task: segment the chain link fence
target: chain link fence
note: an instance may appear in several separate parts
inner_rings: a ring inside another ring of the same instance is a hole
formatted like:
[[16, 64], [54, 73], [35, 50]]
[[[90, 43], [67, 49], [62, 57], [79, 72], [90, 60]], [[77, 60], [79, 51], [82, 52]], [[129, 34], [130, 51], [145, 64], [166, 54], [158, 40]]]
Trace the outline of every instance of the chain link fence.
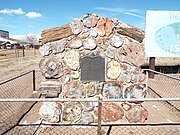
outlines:
[[[169, 76], [164, 75], [156, 72], [154, 79], [147, 79], [148, 89], [148, 93], [147, 98], [143, 99], [90, 99], [92, 100], [84, 99], [74, 99], [42, 98], [37, 98], [41, 95], [39, 93], [33, 94], [33, 91], [39, 89], [40, 79], [41, 81], [42, 77], [39, 71], [29, 71], [13, 78], [0, 82], [0, 96], [1, 100], [0, 105], [0, 134], [15, 135], [60, 135], [58, 134], [67, 135], [88, 135], [92, 134], [111, 135], [118, 135], [116, 134], [125, 135], [179, 135], [180, 133], [180, 110], [179, 112], [180, 97], [179, 93], [180, 79]], [[41, 107], [42, 102], [60, 102], [58, 101], [69, 102], [96, 102], [98, 105], [98, 116], [94, 123], [90, 124], [72, 124], [60, 122], [58, 123], [48, 123], [42, 119], [38, 116], [40, 105]], [[147, 109], [148, 113], [148, 119], [143, 123], [129, 123], [126, 121], [114, 123], [104, 123], [102, 119], [101, 111], [103, 102], [112, 102], [123, 103], [128, 101], [130, 102], [137, 101], [141, 101], [143, 106]], [[159, 84], [157, 79], [159, 79], [160, 83]], [[172, 84], [174, 79], [174, 85]], [[165, 79], [160, 79], [161, 77]], [[166, 87], [162, 86], [166, 85]], [[5, 98], [12, 98], [8, 99]]]
[[[12, 98], [22, 98], [39, 97], [38, 93], [34, 94], [33, 95], [33, 91], [39, 89], [39, 84], [42, 77], [39, 71], [32, 70], [13, 77], [0, 82], [0, 97], [1, 99]], [[5, 102], [7, 103], [0, 102], [0, 134], [4, 131], [16, 125], [19, 120], [34, 103], [35, 102], [30, 103], [22, 102]]]

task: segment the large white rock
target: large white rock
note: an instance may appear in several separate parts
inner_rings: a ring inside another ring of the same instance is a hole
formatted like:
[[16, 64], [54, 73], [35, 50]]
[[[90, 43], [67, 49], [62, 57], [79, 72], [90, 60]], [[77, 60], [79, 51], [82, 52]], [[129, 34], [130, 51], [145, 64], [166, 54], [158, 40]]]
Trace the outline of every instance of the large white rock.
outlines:
[[43, 102], [43, 103], [39, 110], [39, 115], [40, 113], [41, 118], [48, 122], [52, 123], [56, 123], [60, 121], [60, 117], [61, 113], [60, 107], [59, 109], [56, 103], [57, 102]]

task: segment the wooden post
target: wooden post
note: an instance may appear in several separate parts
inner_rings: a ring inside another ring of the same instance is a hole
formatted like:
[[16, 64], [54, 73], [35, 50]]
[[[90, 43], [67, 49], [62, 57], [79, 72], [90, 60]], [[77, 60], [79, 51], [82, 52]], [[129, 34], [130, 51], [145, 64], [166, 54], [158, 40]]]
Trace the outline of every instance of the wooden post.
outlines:
[[102, 125], [101, 120], [102, 122], [101, 118], [102, 104], [102, 100], [99, 96], [98, 99], [98, 125], [97, 134], [100, 135], [101, 135], [101, 123]]
[[[149, 62], [149, 69], [154, 70], [155, 70], [155, 57], [150, 57]], [[154, 77], [154, 72], [149, 72], [149, 78], [153, 79]]]
[[33, 85], [33, 91], [37, 90], [36, 89], [35, 78], [35, 70], [33, 70], [32, 72], [33, 74], [32, 75], [33, 79], [32, 77]]
[[24, 48], [25, 48], [23, 44], [22, 49], [23, 53], [23, 57], [25, 57], [25, 55]]

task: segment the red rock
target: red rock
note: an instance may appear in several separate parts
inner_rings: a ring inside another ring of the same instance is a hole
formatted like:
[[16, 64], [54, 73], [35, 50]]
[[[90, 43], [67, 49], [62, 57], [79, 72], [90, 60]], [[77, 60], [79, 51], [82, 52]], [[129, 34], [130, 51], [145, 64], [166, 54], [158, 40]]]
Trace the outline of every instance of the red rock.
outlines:
[[[102, 111], [101, 116], [103, 121], [106, 122], [113, 122], [118, 120], [122, 118], [124, 115], [123, 109], [121, 107], [114, 103], [110, 103], [106, 102], [104, 103], [103, 103], [102, 107]], [[95, 115], [98, 116], [98, 110], [97, 107], [94, 111]]]
[[104, 35], [109, 36], [112, 32], [114, 26], [113, 25], [113, 24], [110, 19], [106, 18], [101, 18], [96, 27], [97, 31], [100, 36], [106, 36]]

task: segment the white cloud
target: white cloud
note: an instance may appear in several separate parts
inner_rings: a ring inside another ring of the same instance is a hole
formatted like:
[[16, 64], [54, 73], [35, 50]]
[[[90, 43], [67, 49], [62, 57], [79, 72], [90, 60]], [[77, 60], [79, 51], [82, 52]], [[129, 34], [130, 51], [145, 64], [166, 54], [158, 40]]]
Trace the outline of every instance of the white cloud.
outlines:
[[42, 14], [35, 12], [29, 12], [24, 16], [26, 16], [31, 19], [32, 18], [37, 18], [42, 16]]
[[37, 18], [42, 16], [42, 14], [37, 12], [27, 12], [27, 13], [22, 10], [23, 9], [20, 8], [16, 9], [4, 9], [0, 10], [0, 13], [3, 14], [14, 15], [12, 14], [19, 15], [24, 15], [29, 18], [32, 19], [33, 18]]
[[6, 9], [0, 10], [0, 13], [7, 14], [17, 14], [18, 15], [25, 14], [25, 12], [20, 8], [16, 9]]
[[131, 9], [117, 8], [103, 7], [96, 7], [93, 9], [99, 10], [108, 11], [112, 12], [121, 13], [128, 15], [129, 15], [140, 18], [146, 18], [138, 14], [142, 13], [137, 9]]
[[8, 24], [0, 24], [1, 27], [6, 27], [11, 28], [15, 28], [16, 26]]
[[125, 14], [136, 17], [143, 18], [144, 19], [146, 17], [133, 13], [126, 12], [123, 14]]

